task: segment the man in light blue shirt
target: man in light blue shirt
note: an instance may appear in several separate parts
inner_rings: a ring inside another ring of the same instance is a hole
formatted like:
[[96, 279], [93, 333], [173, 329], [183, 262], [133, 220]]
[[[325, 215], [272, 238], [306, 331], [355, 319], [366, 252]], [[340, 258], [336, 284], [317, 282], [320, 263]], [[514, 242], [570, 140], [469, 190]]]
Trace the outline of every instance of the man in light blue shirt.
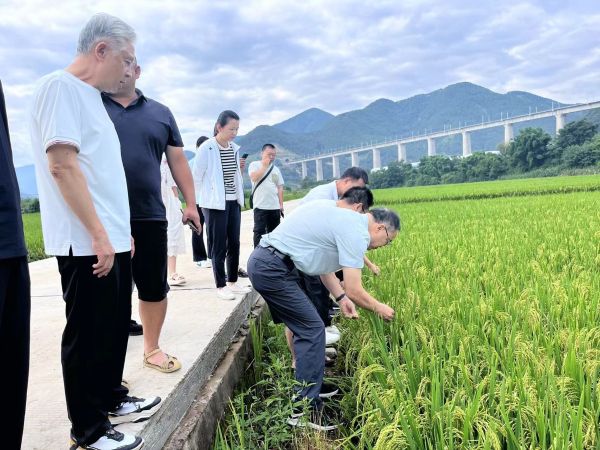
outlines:
[[[332, 200], [336, 201], [341, 198], [345, 193], [354, 188], [364, 188], [368, 183], [368, 173], [363, 169], [359, 167], [350, 167], [344, 171], [340, 179], [331, 182], [326, 184], [317, 186], [310, 190], [307, 195], [300, 200], [301, 205], [317, 200]], [[305, 273], [300, 273], [307, 293], [325, 324], [326, 328], [326, 345], [331, 345], [336, 343], [340, 338], [340, 332], [338, 328], [332, 324], [332, 318], [330, 315], [330, 309], [331, 301], [329, 296], [329, 292], [318, 277], [311, 276]], [[365, 255], [364, 258], [364, 263], [375, 275], [379, 275], [380, 271], [379, 267], [372, 263]], [[286, 330], [286, 338], [293, 357], [293, 350], [291, 344], [293, 336], [289, 330]]]
[[[325, 326], [314, 306], [300, 285], [299, 270], [311, 275], [321, 275], [322, 280], [339, 303], [342, 313], [348, 317], [357, 317], [354, 304], [374, 312], [386, 320], [394, 318], [394, 310], [371, 296], [362, 286], [361, 275], [364, 254], [368, 250], [390, 244], [396, 236], [400, 227], [399, 217], [392, 211], [382, 208], [374, 209], [364, 215], [341, 206], [343, 201], [314, 201], [301, 206], [272, 232], [264, 236], [248, 260], [248, 273], [254, 287], [268, 303], [274, 322], [284, 322], [294, 335], [294, 349], [296, 356], [296, 379], [303, 384], [298, 396], [308, 398], [317, 412], [321, 405], [320, 394], [324, 373], [325, 351]], [[312, 416], [303, 424], [319, 430], [331, 430], [336, 426], [324, 424]], [[345, 293], [334, 273], [340, 269], [344, 271]], [[305, 419], [296, 414], [287, 422], [291, 425], [300, 425]]]
[[336, 201], [348, 190], [353, 187], [365, 187], [368, 183], [368, 175], [366, 171], [359, 167], [349, 167], [342, 175], [340, 179], [332, 181], [332, 182], [314, 187], [300, 201], [300, 205], [314, 200], [332, 200]]

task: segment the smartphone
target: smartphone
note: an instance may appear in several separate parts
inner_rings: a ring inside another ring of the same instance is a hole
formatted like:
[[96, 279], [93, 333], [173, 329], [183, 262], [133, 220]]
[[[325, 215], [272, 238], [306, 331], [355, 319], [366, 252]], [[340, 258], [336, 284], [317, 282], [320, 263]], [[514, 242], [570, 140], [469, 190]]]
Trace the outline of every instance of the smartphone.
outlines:
[[[186, 221], [185, 224], [189, 226], [191, 230], [197, 234], [201, 234], [200, 233], [199, 229], [195, 226], [193, 222], [190, 221]], [[180, 210], [183, 216], [183, 211], [181, 208]]]
[[246, 159], [249, 155], [248, 153], [244, 153], [241, 157], [242, 159]]
[[192, 223], [194, 222], [189, 221], [185, 223], [190, 227], [191, 230], [197, 234], [200, 234], [200, 232], [197, 227]]

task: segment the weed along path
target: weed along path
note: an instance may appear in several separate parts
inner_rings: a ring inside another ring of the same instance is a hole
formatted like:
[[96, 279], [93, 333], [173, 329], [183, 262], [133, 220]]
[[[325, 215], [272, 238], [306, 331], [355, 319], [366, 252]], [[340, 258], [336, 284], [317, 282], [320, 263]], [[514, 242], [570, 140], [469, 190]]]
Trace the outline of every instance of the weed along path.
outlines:
[[[192, 261], [190, 231], [186, 228], [186, 243], [189, 254], [177, 257], [178, 270], [187, 280], [186, 285], [174, 287], [170, 290], [168, 311], [161, 338], [161, 346], [169, 353], [177, 356], [183, 366], [181, 370], [170, 374], [163, 374], [142, 366], [143, 341], [141, 336], [130, 336], [124, 374], [133, 394], [137, 396], [159, 395], [163, 398], [162, 406], [150, 420], [141, 423], [119, 425], [117, 429], [140, 433], [145, 439], [145, 449], [160, 449], [185, 414], [196, 393], [210, 376], [215, 366], [229, 346], [233, 337], [246, 319], [256, 295], [240, 296], [234, 301], [225, 301], [217, 298], [211, 269], [199, 268]], [[30, 263], [32, 296], [30, 372], [23, 449], [58, 449], [68, 447], [70, 426], [65, 403], [60, 358], [60, 341], [65, 322], [64, 307], [55, 257]], [[244, 211], [242, 215], [241, 250], [240, 260], [243, 268], [252, 249], [252, 211]], [[139, 321], [136, 292], [133, 293], [133, 317]], [[293, 209], [293, 202], [286, 207]]]
[[[217, 432], [215, 449], [302, 448], [395, 449], [486, 448], [490, 449], [557, 448], [591, 449], [600, 447], [598, 418], [600, 413], [600, 201], [600, 177], [588, 177], [585, 188], [572, 190], [572, 179], [530, 180], [520, 187], [510, 186], [511, 195], [483, 195], [492, 188], [487, 184], [463, 187], [473, 193], [460, 201], [453, 198], [422, 202], [401, 202], [399, 198], [419, 198], [419, 188], [375, 192], [376, 201], [384, 198], [402, 217], [402, 230], [392, 246], [370, 252], [368, 257], [383, 269], [379, 278], [365, 273], [365, 285], [375, 296], [395, 307], [398, 318], [386, 324], [363, 310], [358, 321], [336, 320], [342, 333], [334, 377], [345, 393], [331, 404], [345, 425], [335, 434], [290, 430], [284, 423], [290, 409], [293, 374], [280, 327], [264, 322], [254, 344], [260, 349], [248, 380], [231, 402], [230, 411]], [[440, 186], [436, 196], [448, 195], [447, 187]], [[531, 194], [517, 189], [533, 189]]]

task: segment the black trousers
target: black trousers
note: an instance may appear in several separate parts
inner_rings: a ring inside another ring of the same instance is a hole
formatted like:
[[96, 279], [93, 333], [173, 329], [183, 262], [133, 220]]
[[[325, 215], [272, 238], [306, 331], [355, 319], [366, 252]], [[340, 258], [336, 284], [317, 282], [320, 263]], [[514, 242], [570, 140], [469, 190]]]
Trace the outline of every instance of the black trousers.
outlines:
[[3, 395], [8, 409], [2, 424], [2, 448], [11, 449], [19, 449], [21, 445], [26, 404], [26, 398], [28, 382], [30, 341], [30, 281], [27, 260], [27, 256], [4, 259], [0, 259], [0, 353], [7, 366], [2, 374], [3, 386]]
[[[192, 233], [193, 262], [203, 261], [208, 258], [208, 254], [204, 244], [204, 238], [203, 240], [205, 219], [201, 208], [197, 205], [196, 205], [200, 219], [200, 222], [203, 228], [201, 234]], [[210, 244], [207, 239], [207, 244], [210, 249]]]
[[215, 282], [217, 288], [224, 287], [226, 283], [225, 269], [224, 265], [226, 260], [227, 266], [227, 281], [232, 282], [236, 282], [238, 278], [240, 240], [241, 208], [237, 201], [226, 201], [226, 210], [209, 209], [203, 208], [203, 211], [207, 226], [207, 239], [210, 243], [210, 249], [209, 254], [212, 259], [212, 265]]
[[113, 267], [107, 276], [100, 278], [94, 275], [92, 265], [97, 262], [97, 256], [57, 256], [67, 321], [63, 334], [61, 356], [67, 408], [72, 427], [71, 434], [78, 444], [88, 444], [97, 440], [109, 426], [108, 411], [115, 409], [129, 392], [121, 384], [127, 346], [129, 321], [131, 316], [131, 291], [132, 281], [130, 252], [116, 254]]
[[330, 299], [330, 294], [328, 290], [321, 281], [319, 276], [308, 275], [299, 271], [300, 275], [300, 285], [306, 293], [308, 297], [315, 307], [316, 311], [326, 327], [331, 326], [331, 318], [329, 314], [331, 300]]
[[262, 235], [273, 231], [280, 223], [280, 210], [267, 210], [255, 208], [253, 211], [254, 216], [253, 239], [254, 247], [256, 248], [260, 241]]
[[289, 257], [283, 259], [264, 247], [258, 246], [252, 253], [248, 261], [247, 271], [253, 286], [261, 295], [268, 305], [274, 321], [283, 322], [294, 334], [293, 345], [296, 358], [295, 378], [299, 383], [298, 390], [299, 396], [308, 398], [315, 407], [321, 403], [319, 396], [323, 382], [325, 363], [325, 332], [324, 325], [315, 308], [300, 285], [298, 273], [293, 263]]

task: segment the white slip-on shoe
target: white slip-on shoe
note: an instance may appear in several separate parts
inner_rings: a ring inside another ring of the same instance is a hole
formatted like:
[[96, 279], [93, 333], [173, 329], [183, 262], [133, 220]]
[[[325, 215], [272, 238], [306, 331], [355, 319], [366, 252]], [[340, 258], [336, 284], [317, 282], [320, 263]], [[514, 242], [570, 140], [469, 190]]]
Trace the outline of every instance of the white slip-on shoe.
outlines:
[[328, 346], [332, 345], [336, 343], [340, 340], [340, 335], [338, 334], [331, 333], [327, 331], [325, 332], [326, 336], [326, 346]]
[[221, 288], [217, 288], [217, 295], [220, 299], [227, 300], [235, 300], [236, 297], [232, 290], [228, 287], [230, 286], [226, 286]]
[[251, 292], [251, 290], [249, 287], [245, 286], [242, 285], [237, 282], [233, 283], [228, 283], [228, 286], [231, 291], [236, 294], [246, 294]]
[[341, 335], [341, 333], [337, 326], [335, 325], [331, 325], [325, 328], [326, 332], [328, 332], [334, 334]]

